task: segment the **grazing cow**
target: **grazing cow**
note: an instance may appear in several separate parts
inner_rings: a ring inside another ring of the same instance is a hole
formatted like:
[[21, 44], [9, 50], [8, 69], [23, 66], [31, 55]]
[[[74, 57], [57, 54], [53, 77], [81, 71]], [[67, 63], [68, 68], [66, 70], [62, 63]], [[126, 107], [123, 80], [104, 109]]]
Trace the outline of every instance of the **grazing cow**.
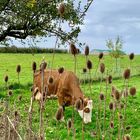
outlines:
[[[86, 123], [91, 122], [92, 110], [92, 100], [85, 98], [83, 93], [80, 88], [79, 81], [78, 79], [73, 72], [69, 71], [64, 71], [63, 73], [59, 74], [60, 73], [56, 70], [44, 70], [44, 72], [38, 71], [34, 74], [34, 86], [35, 98], [36, 100], [40, 100], [42, 96], [42, 92], [45, 92], [46, 96], [57, 96], [58, 98], [59, 105], [64, 107], [65, 106], [75, 105], [76, 102], [79, 98], [84, 104], [84, 108], [83, 108], [79, 110], [78, 111], [81, 117], [83, 118], [84, 115], [84, 122]], [[42, 91], [42, 87], [44, 87], [44, 90]], [[42, 80], [43, 78], [44, 76], [44, 80]], [[43, 81], [45, 82], [42, 82]]]

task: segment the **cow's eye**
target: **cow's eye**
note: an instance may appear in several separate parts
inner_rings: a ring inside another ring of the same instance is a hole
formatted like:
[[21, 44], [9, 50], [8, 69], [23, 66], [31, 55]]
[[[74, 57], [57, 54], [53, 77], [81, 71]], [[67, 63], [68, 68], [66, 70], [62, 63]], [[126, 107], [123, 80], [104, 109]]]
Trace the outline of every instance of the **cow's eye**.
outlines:
[[89, 108], [85, 108], [84, 111], [86, 113], [90, 113], [90, 109]]

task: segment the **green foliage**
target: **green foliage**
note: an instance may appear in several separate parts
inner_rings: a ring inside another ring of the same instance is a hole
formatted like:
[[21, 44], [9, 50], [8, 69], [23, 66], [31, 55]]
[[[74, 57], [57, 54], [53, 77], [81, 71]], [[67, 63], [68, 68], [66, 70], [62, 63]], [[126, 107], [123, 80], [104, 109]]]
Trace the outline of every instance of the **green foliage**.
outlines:
[[[54, 49], [50, 48], [46, 48], [32, 47], [27, 48], [23, 47], [25, 48], [21, 47], [19, 48], [15, 46], [10, 46], [12, 47], [0, 47], [0, 53], [32, 53], [30, 54], [39, 53], [53, 53], [54, 51]], [[55, 49], [55, 52], [58, 53], [67, 53], [69, 52], [65, 49]]]
[[[54, 36], [54, 35], [59, 37], [61, 41], [65, 42], [69, 40], [76, 40], [77, 36], [80, 31], [79, 25], [83, 24], [83, 21], [87, 11], [91, 4], [92, 4], [93, 0], [89, 0], [88, 2], [82, 2], [79, 0], [68, 0], [64, 2], [65, 7], [64, 14], [60, 14], [59, 9], [59, 8], [60, 3], [63, 3], [63, 0], [10, 0], [1, 0], [0, 3], [0, 42], [5, 41], [11, 37], [22, 39], [24, 39], [28, 37], [29, 36], [34, 38], [37, 36], [43, 36], [47, 37]], [[64, 24], [70, 24], [68, 23], [72, 23], [73, 26], [69, 26], [69, 31], [66, 31], [63, 27]]]
[[119, 58], [125, 54], [122, 50], [123, 48], [123, 43], [119, 36], [115, 39], [117, 40], [114, 42], [110, 39], [107, 41], [106, 42], [106, 46], [111, 50], [110, 55], [115, 58]]

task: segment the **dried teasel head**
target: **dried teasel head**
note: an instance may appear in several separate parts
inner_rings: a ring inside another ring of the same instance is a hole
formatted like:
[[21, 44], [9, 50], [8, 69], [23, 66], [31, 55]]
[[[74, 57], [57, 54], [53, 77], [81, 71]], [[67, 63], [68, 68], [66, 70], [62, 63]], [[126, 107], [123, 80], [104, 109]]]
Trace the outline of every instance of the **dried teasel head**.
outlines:
[[58, 70], [59, 74], [62, 74], [64, 71], [64, 67], [60, 67]]
[[125, 128], [127, 131], [131, 129], [131, 126], [126, 126], [126, 128]]
[[92, 63], [89, 59], [87, 62], [87, 67], [89, 70], [92, 69]]
[[12, 90], [9, 90], [8, 93], [9, 96], [12, 96], [13, 93]]
[[4, 78], [4, 80], [7, 84], [9, 78], [7, 74]]
[[111, 84], [112, 82], [112, 76], [110, 74], [107, 78], [108, 83]]
[[46, 63], [45, 61], [41, 63], [40, 66], [40, 70], [45, 70], [47, 66], [47, 61]]
[[131, 60], [133, 60], [135, 55], [133, 54], [135, 53], [130, 53], [129, 58]]
[[87, 69], [85, 68], [83, 68], [83, 73], [86, 73], [87, 71]]
[[67, 123], [67, 128], [70, 129], [71, 129], [72, 125], [72, 120], [70, 118]]
[[101, 52], [98, 57], [100, 59], [102, 59], [104, 55], [102, 52]]
[[34, 73], [35, 73], [37, 66], [36, 62], [33, 62], [32, 65], [32, 69]]
[[76, 100], [75, 106], [77, 110], [82, 110], [83, 108], [83, 104], [81, 99], [77, 99], [79, 100]]
[[77, 49], [73, 43], [70, 44], [70, 49], [71, 53], [75, 56], [77, 53]]
[[53, 84], [54, 80], [53, 76], [49, 76], [48, 80], [48, 84]]
[[117, 101], [120, 100], [121, 96], [120, 92], [117, 90], [115, 90], [114, 95], [114, 97]]
[[64, 15], [65, 9], [65, 4], [64, 3], [60, 3], [58, 10], [58, 11], [62, 17], [63, 13]]
[[135, 96], [136, 94], [136, 88], [135, 87], [131, 87], [129, 91], [129, 92], [131, 96]]
[[16, 72], [19, 73], [21, 72], [21, 66], [19, 65], [17, 65]]
[[104, 63], [101, 63], [100, 66], [100, 72], [103, 73], [105, 72], [105, 67]]
[[85, 49], [85, 56], [88, 56], [89, 54], [89, 46], [86, 46]]
[[130, 78], [130, 69], [126, 69], [123, 74], [123, 76], [125, 80]]
[[59, 121], [63, 119], [64, 115], [63, 111], [63, 107], [59, 107], [56, 114], [56, 119]]
[[104, 94], [102, 93], [100, 93], [100, 100], [104, 100], [105, 98]]
[[15, 119], [18, 115], [18, 111], [15, 111], [14, 113]]
[[123, 140], [131, 140], [130, 135], [125, 135], [124, 137], [123, 135]]
[[20, 101], [22, 100], [22, 96], [21, 94], [18, 98], [19, 102]]
[[114, 127], [114, 122], [112, 120], [110, 123], [110, 128], [113, 129]]
[[113, 102], [110, 102], [109, 105], [109, 109], [112, 110], [114, 109], [114, 105]]
[[116, 89], [115, 86], [112, 86], [111, 93], [111, 97], [114, 97], [114, 93]]

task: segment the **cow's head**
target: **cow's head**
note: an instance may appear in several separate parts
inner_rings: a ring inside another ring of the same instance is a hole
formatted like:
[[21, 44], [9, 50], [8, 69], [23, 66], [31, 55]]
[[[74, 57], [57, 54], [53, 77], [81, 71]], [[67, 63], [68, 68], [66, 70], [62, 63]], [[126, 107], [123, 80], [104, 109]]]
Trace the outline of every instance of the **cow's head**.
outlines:
[[91, 99], [87, 99], [85, 100], [86, 104], [82, 110], [78, 110], [79, 114], [81, 117], [82, 119], [83, 117], [84, 123], [90, 123], [91, 122], [92, 112], [93, 105], [92, 104], [92, 100]]

